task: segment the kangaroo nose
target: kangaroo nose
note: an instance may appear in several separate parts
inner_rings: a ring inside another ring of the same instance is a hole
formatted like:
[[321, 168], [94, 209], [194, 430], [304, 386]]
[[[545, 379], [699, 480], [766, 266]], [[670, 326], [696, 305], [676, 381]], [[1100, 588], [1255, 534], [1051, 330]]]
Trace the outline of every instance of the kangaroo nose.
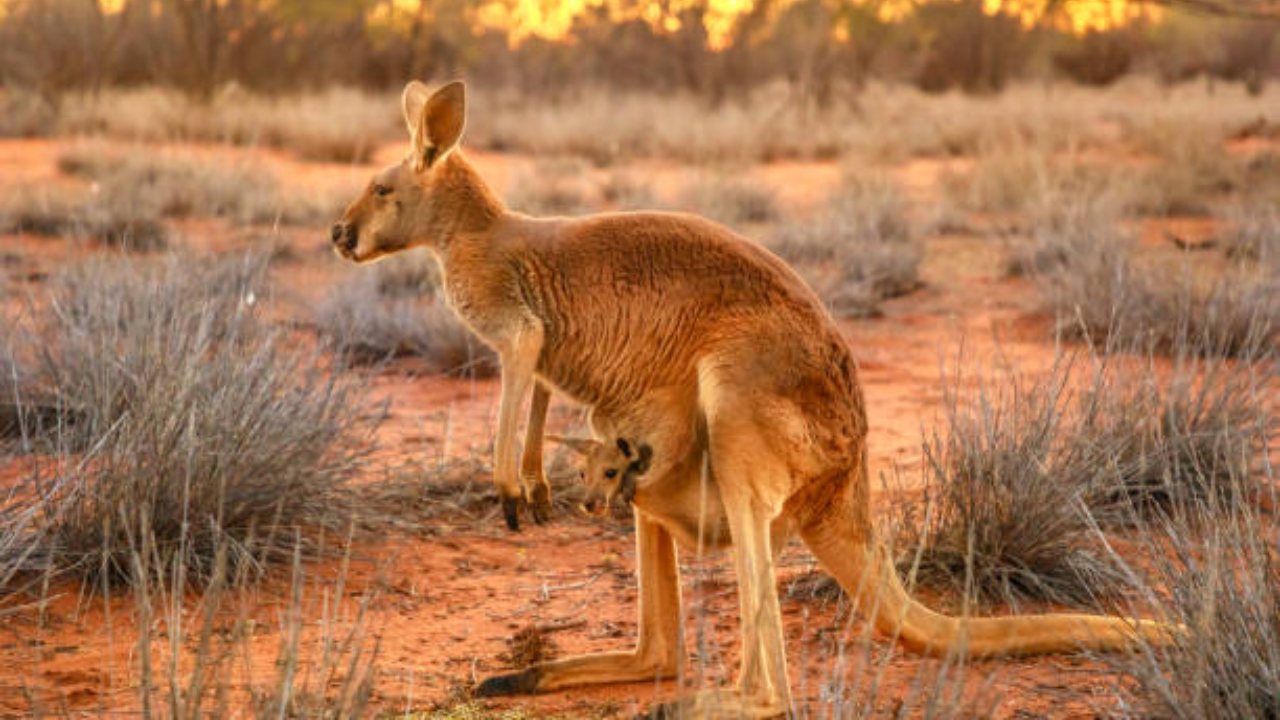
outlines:
[[344, 232], [343, 224], [337, 223], [332, 226], [331, 231], [331, 236], [332, 242], [336, 244], [341, 242]]

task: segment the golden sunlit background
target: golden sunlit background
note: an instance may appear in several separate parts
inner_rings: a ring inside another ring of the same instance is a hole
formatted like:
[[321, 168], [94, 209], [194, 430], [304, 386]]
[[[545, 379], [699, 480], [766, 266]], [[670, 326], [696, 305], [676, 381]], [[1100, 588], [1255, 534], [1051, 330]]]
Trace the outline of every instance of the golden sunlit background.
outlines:
[[272, 92], [338, 84], [388, 89], [409, 77], [469, 76], [487, 85], [557, 93], [586, 82], [664, 90], [688, 90], [717, 102], [772, 81], [785, 80], [822, 103], [873, 78], [912, 83], [926, 90], [996, 91], [1015, 78], [1061, 76], [1088, 84], [1107, 84], [1129, 72], [1142, 71], [1170, 82], [1198, 75], [1243, 79], [1258, 87], [1273, 69], [1274, 5], [1264, 0], [904, 0], [21, 0], [0, 2], [0, 68], [5, 86], [32, 88], [52, 104], [64, 91], [115, 85], [163, 84], [205, 97], [228, 82]]

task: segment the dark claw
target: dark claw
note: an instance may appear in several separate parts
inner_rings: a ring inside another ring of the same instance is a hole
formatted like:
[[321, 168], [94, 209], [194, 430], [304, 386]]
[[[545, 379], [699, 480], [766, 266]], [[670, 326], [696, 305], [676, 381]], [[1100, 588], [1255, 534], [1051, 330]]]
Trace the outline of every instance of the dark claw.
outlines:
[[475, 697], [491, 697], [524, 694], [532, 694], [536, 691], [540, 673], [534, 668], [529, 668], [520, 672], [487, 678], [477, 686], [474, 693]]
[[517, 531], [520, 529], [519, 518], [519, 512], [522, 498], [511, 498], [503, 497], [502, 502], [503, 512], [508, 528], [513, 531]]

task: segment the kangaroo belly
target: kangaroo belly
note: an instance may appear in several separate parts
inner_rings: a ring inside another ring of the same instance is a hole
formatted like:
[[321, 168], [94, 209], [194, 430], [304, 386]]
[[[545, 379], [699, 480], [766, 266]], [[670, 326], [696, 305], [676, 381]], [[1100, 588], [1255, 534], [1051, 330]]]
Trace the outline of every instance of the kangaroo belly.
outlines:
[[[641, 508], [641, 512], [646, 518], [658, 523], [671, 535], [682, 549], [695, 553], [703, 551], [724, 549], [734, 544], [728, 521], [722, 507], [718, 507], [718, 513], [650, 513]], [[790, 515], [784, 513], [773, 521], [770, 527], [771, 547], [775, 558], [796, 529], [796, 525]]]
[[669, 532], [682, 548], [691, 551], [719, 549], [732, 545], [732, 538], [726, 517], [717, 495], [715, 507], [708, 507], [705, 512], [698, 512], [698, 508], [686, 508], [673, 512], [670, 508], [658, 507], [656, 513], [646, 509], [646, 505], [637, 493], [635, 504], [646, 517], [656, 522]]

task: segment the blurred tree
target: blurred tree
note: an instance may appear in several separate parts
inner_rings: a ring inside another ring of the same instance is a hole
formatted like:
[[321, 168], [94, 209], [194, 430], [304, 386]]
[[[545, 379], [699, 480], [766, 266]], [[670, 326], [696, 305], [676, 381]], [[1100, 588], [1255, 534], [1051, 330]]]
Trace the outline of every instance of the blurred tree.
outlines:
[[4, 21], [0, 28], [0, 76], [6, 84], [15, 84], [33, 89], [52, 107], [57, 108], [65, 91], [87, 87], [94, 92], [110, 79], [114, 63], [130, 15], [126, 12], [106, 13], [96, 0], [10, 0], [0, 5], [0, 16]]
[[895, 35], [894, 29], [880, 18], [877, 6], [864, 0], [801, 0], [787, 9], [772, 30], [769, 45], [774, 54], [773, 60], [803, 103], [816, 109], [826, 108], [835, 100], [838, 85], [843, 83], [856, 90], [864, 85], [875, 62], [886, 45]]
[[1250, 94], [1258, 95], [1262, 92], [1268, 68], [1275, 62], [1275, 39], [1280, 26], [1273, 22], [1237, 20], [1224, 29], [1222, 40], [1223, 50], [1213, 70], [1216, 75], [1225, 79], [1243, 81]]
[[1065, 47], [1053, 53], [1053, 64], [1062, 73], [1083, 84], [1101, 86], [1111, 84], [1127, 73], [1132, 65], [1135, 49], [1138, 44], [1136, 34], [1127, 29], [1108, 32], [1091, 31], [1080, 37], [1070, 37]]
[[[1108, 83], [1134, 67], [1153, 68], [1168, 81], [1198, 75], [1242, 81], [1255, 93], [1278, 70], [1275, 38], [1280, 22], [1280, 0], [0, 0], [0, 82], [32, 88], [54, 106], [66, 90], [99, 88], [105, 84], [165, 83], [205, 100], [229, 81], [268, 93], [339, 84], [394, 87], [410, 77], [441, 79], [464, 73], [483, 82], [555, 95], [585, 84], [689, 91], [714, 103], [747, 97], [763, 84], [783, 80], [792, 90], [791, 98], [817, 110], [856, 90], [871, 74], [915, 81], [927, 90], [997, 91], [1030, 64], [1050, 60], [1064, 74], [1086, 83]], [[1159, 22], [1150, 21], [1153, 6], [1163, 7]]]
[[924, 90], [937, 93], [957, 86], [968, 92], [985, 93], [998, 91], [1021, 70], [1027, 60], [1032, 43], [1031, 36], [1035, 31], [1024, 28], [1017, 18], [1001, 13], [991, 14], [984, 11], [983, 0], [956, 0], [958, 1], [924, 5], [918, 11], [914, 21], [921, 30], [925, 60], [916, 83]]

